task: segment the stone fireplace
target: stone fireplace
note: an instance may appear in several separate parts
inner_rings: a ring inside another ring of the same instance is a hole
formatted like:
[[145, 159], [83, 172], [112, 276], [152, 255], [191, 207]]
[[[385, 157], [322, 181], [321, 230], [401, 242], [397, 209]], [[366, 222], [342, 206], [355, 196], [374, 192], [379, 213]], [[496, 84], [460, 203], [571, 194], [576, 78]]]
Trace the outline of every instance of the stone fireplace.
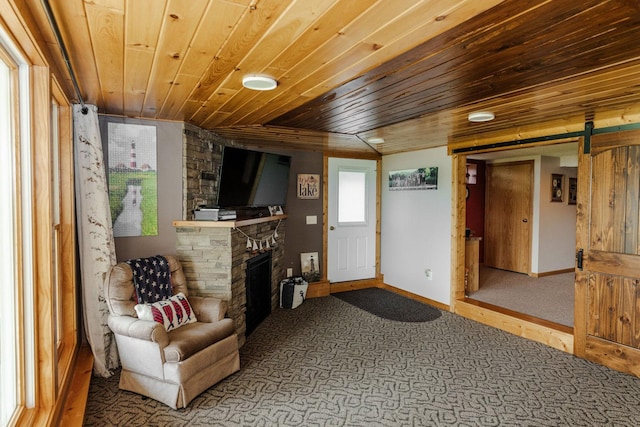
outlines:
[[286, 215], [236, 221], [173, 221], [177, 236], [176, 251], [188, 281], [189, 293], [193, 295], [218, 297], [229, 303], [228, 317], [234, 320], [240, 346], [244, 344], [247, 331], [246, 315], [247, 305], [246, 280], [247, 261], [265, 252], [247, 250], [247, 235], [251, 240], [265, 241], [273, 236], [276, 229], [278, 236], [276, 246], [269, 249], [271, 261], [271, 288], [259, 298], [268, 298], [272, 311], [278, 306], [279, 296], [279, 283], [285, 277], [283, 264]]

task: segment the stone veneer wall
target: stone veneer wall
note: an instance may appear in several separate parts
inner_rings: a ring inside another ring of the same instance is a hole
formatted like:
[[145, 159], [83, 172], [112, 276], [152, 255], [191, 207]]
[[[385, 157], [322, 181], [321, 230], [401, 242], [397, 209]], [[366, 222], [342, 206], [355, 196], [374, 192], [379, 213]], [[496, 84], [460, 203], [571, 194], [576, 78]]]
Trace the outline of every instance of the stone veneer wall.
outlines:
[[279, 282], [285, 277], [284, 256], [285, 221], [278, 220], [238, 227], [244, 234], [237, 230], [225, 227], [204, 227], [192, 226], [176, 228], [177, 238], [176, 251], [187, 279], [190, 294], [201, 296], [213, 296], [229, 302], [228, 317], [233, 319], [239, 339], [239, 344], [243, 345], [245, 341], [246, 324], [245, 320], [246, 304], [245, 280], [246, 276], [246, 261], [256, 255], [246, 250], [247, 235], [257, 240], [270, 238], [276, 229], [278, 234], [277, 245], [272, 249], [271, 304], [273, 310], [279, 306]]
[[194, 220], [193, 210], [201, 205], [211, 206], [215, 204], [217, 191], [219, 184], [219, 170], [221, 162], [223, 146], [227, 141], [212, 132], [185, 123], [183, 134], [183, 220]]

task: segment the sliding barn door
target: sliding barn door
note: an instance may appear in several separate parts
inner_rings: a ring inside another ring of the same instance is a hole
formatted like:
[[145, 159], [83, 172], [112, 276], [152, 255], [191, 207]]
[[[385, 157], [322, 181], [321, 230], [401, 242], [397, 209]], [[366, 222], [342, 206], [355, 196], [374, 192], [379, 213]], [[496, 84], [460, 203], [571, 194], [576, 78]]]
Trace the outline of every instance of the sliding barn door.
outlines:
[[530, 269], [531, 249], [531, 228], [533, 163], [529, 161], [487, 165], [487, 170], [485, 208], [485, 236], [484, 257], [486, 266], [522, 273], [528, 274]]
[[578, 191], [578, 251], [582, 251], [583, 269], [578, 268], [576, 276], [575, 350], [578, 355], [618, 370], [640, 375], [640, 211], [639, 206], [640, 184], [640, 131], [622, 132], [592, 136], [590, 153], [585, 154], [582, 147], [580, 157]]

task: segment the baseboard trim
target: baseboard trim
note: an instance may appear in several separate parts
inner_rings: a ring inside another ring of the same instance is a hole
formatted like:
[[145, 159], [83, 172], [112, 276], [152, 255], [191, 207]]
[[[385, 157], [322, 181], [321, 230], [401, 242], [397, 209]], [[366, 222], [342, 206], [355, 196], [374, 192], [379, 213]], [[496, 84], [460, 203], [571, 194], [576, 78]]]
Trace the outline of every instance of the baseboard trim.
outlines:
[[533, 271], [530, 275], [530, 277], [536, 277], [536, 278], [561, 274], [572, 272], [576, 271], [575, 270], [574, 268], [567, 268], [569, 269], [564, 269], [552, 271], [543, 272], [539, 273], [533, 273]]
[[521, 337], [547, 345], [570, 354], [574, 353], [574, 343], [573, 328], [562, 325], [488, 304], [469, 299], [455, 301], [455, 313], [461, 316], [505, 331]]
[[330, 282], [327, 280], [320, 280], [320, 281], [309, 283], [307, 288], [306, 299], [328, 296], [330, 295]]
[[430, 299], [395, 287], [382, 282], [381, 288], [385, 289], [416, 301], [430, 305], [444, 311], [450, 311], [450, 306]]
[[93, 367], [94, 358], [90, 347], [85, 345], [80, 347], [75, 363], [73, 375], [70, 388], [64, 406], [59, 426], [71, 427], [75, 426], [82, 427], [83, 425], [89, 389]]
[[382, 283], [382, 279], [378, 277], [377, 278], [373, 278], [353, 281], [349, 281], [333, 283], [330, 284], [330, 290], [331, 294], [335, 293], [369, 288], [374, 287], [381, 287]]

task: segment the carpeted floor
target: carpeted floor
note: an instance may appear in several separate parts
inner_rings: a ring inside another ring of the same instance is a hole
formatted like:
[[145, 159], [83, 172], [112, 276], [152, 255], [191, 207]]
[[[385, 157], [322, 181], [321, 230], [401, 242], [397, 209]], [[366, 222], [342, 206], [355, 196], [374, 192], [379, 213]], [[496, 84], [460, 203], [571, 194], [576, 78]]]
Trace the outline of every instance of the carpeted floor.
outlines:
[[478, 291], [471, 294], [470, 298], [568, 326], [573, 327], [574, 305], [574, 290], [575, 274], [572, 272], [536, 278], [523, 274], [486, 267], [481, 267], [480, 272], [480, 287]]
[[405, 323], [383, 319], [331, 296], [307, 300], [295, 310], [276, 310], [248, 338], [241, 351], [241, 371], [214, 386], [195, 399], [188, 408], [175, 411], [159, 403], [135, 394], [117, 390], [118, 374], [108, 379], [94, 378], [91, 384], [85, 420], [87, 426], [486, 426], [640, 426], [640, 379], [611, 370], [548, 347], [448, 313], [431, 322]]
[[368, 288], [358, 290], [336, 293], [333, 296], [377, 316], [390, 320], [405, 322], [425, 322], [435, 320], [441, 316], [440, 310], [434, 307], [405, 297], [387, 290], [379, 288]]

